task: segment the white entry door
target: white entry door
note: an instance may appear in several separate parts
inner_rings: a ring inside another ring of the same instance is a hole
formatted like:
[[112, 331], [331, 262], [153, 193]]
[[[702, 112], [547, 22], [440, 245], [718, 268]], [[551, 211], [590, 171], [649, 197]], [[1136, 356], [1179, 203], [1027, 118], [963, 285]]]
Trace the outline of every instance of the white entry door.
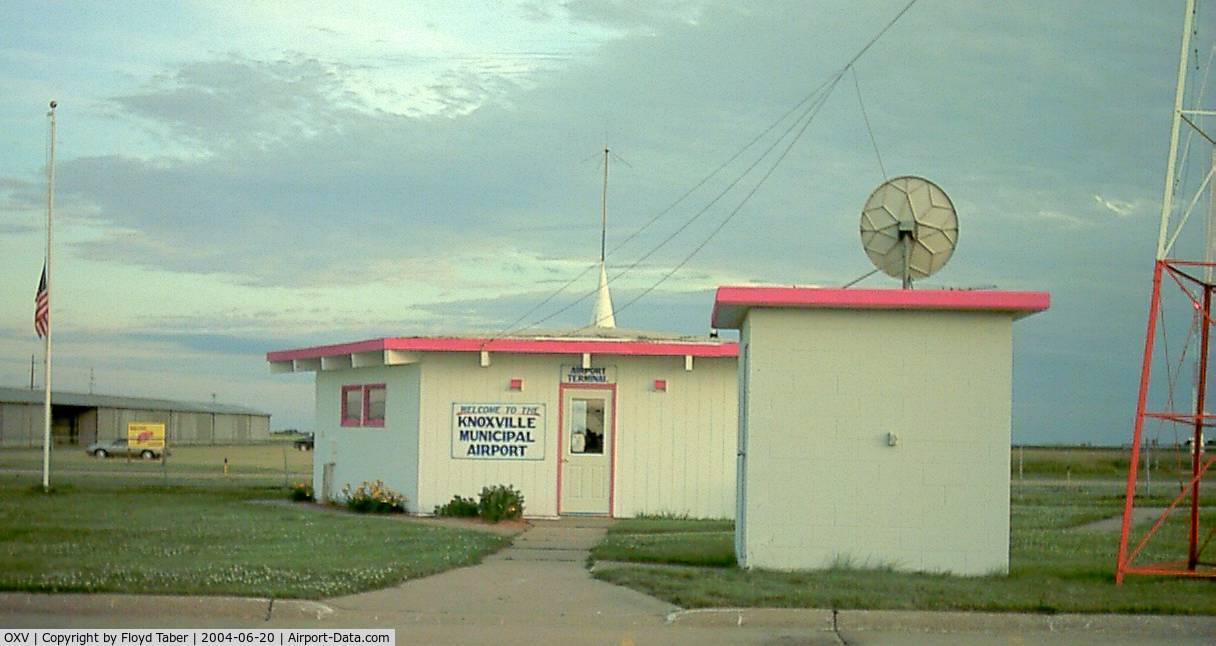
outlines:
[[564, 389], [562, 400], [562, 434], [560, 492], [560, 513], [609, 515], [611, 502], [612, 452], [614, 441], [614, 393], [613, 389], [570, 387]]

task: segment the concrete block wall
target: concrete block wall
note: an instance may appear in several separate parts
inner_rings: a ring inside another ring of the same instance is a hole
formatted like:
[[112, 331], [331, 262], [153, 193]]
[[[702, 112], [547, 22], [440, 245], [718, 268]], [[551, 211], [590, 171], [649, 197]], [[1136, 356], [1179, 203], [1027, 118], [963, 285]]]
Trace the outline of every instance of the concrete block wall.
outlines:
[[748, 568], [815, 569], [839, 564], [981, 575], [1008, 571], [1012, 315], [1005, 313], [755, 309], [749, 310], [741, 336], [744, 394], [740, 440], [746, 461], [737, 546], [741, 563]]

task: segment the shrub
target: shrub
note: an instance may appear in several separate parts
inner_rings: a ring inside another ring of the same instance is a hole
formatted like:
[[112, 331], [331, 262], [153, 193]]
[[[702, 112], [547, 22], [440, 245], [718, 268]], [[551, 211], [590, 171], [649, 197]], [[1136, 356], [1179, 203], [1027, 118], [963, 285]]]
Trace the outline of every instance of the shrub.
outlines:
[[517, 519], [521, 517], [524, 510], [524, 496], [512, 486], [506, 485], [498, 485], [496, 486], [483, 488], [478, 505], [478, 513], [484, 521], [494, 523], [504, 519]]
[[352, 490], [349, 484], [345, 485], [342, 492], [347, 507], [353, 511], [361, 513], [401, 513], [405, 512], [406, 497], [385, 486], [381, 479], [374, 482], [365, 481], [356, 488]]
[[474, 517], [479, 515], [479, 507], [478, 502], [471, 498], [464, 498], [456, 494], [451, 501], [444, 505], [435, 507], [434, 512], [435, 516], [458, 517]]
[[296, 502], [311, 501], [314, 499], [313, 492], [311, 484], [303, 482], [297, 482], [291, 486], [289, 496], [291, 500]]

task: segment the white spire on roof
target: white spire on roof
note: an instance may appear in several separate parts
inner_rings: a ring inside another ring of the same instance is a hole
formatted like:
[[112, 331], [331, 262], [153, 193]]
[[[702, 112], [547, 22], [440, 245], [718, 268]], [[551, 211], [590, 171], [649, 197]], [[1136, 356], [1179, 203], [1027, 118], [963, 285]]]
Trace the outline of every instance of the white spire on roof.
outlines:
[[600, 270], [599, 285], [593, 310], [592, 326], [600, 328], [616, 328], [614, 314], [607, 278], [605, 264], [602, 260]]
[[592, 328], [615, 328], [615, 321], [606, 272], [606, 211], [608, 180], [608, 173], [610, 158], [610, 150], [605, 146], [604, 153], [604, 172], [601, 215], [601, 247], [599, 284], [593, 309]]

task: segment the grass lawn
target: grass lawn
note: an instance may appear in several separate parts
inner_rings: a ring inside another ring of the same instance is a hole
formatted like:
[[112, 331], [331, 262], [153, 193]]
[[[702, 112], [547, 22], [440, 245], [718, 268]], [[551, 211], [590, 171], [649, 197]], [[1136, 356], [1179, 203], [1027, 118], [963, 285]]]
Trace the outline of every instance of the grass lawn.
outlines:
[[283, 488], [243, 486], [166, 486], [93, 477], [60, 485], [58, 493], [47, 495], [31, 490], [31, 478], [0, 475], [0, 589], [47, 592], [107, 592], [320, 598], [379, 588], [476, 562], [510, 540], [490, 533], [421, 525], [390, 517], [322, 513], [305, 507], [250, 504], [250, 500], [272, 498], [286, 500]]
[[[52, 451], [52, 478], [57, 474], [74, 474], [88, 472], [167, 477], [171, 480], [186, 477], [223, 477], [224, 460], [228, 459], [229, 473], [234, 476], [265, 476], [267, 482], [283, 483], [284, 470], [291, 481], [311, 479], [313, 453], [295, 450], [289, 441], [277, 441], [269, 443], [249, 445], [191, 446], [171, 446], [171, 453], [163, 467], [160, 460], [141, 460], [136, 456], [129, 460], [124, 457], [96, 458], [87, 455], [81, 446], [55, 446]], [[41, 448], [0, 448], [0, 469], [41, 470], [43, 457]]]
[[[1063, 479], [1067, 477], [1126, 480], [1131, 449], [1114, 447], [1014, 447], [1011, 454], [1011, 475], [1016, 479], [1019, 474], [1019, 463], [1024, 476]], [[1183, 475], [1189, 480], [1191, 460], [1189, 450], [1175, 447], [1155, 447], [1146, 453], [1151, 455], [1152, 478], [1157, 482], [1165, 480], [1174, 480]], [[1141, 451], [1139, 477], [1143, 482], [1146, 451]], [[1204, 477], [1205, 482], [1216, 480], [1216, 472], [1210, 471]]]
[[604, 541], [592, 550], [592, 558], [596, 560], [675, 564], [705, 566], [734, 566], [736, 562], [733, 547], [734, 523], [729, 520], [707, 520], [652, 518], [639, 518], [619, 521], [610, 528]]
[[[1216, 614], [1216, 581], [1130, 576], [1121, 587], [1113, 584], [1113, 563], [1119, 532], [1075, 529], [1081, 524], [1122, 513], [1122, 494], [1107, 486], [1015, 487], [1012, 500], [1011, 569], [1009, 576], [966, 577], [900, 573], [885, 569], [838, 568], [813, 572], [744, 571], [733, 566], [733, 532], [723, 530], [722, 521], [677, 521], [680, 529], [661, 530], [662, 520], [633, 525], [619, 522], [592, 555], [601, 560], [686, 564], [718, 564], [722, 567], [600, 565], [595, 571], [595, 577], [639, 590], [684, 607], [791, 607], [1111, 613]], [[1153, 539], [1137, 562], [1179, 558], [1185, 548], [1182, 519], [1171, 517], [1162, 535]], [[1136, 504], [1165, 506], [1170, 499], [1157, 496]], [[1216, 513], [1201, 518], [1201, 528], [1216, 525]]]

